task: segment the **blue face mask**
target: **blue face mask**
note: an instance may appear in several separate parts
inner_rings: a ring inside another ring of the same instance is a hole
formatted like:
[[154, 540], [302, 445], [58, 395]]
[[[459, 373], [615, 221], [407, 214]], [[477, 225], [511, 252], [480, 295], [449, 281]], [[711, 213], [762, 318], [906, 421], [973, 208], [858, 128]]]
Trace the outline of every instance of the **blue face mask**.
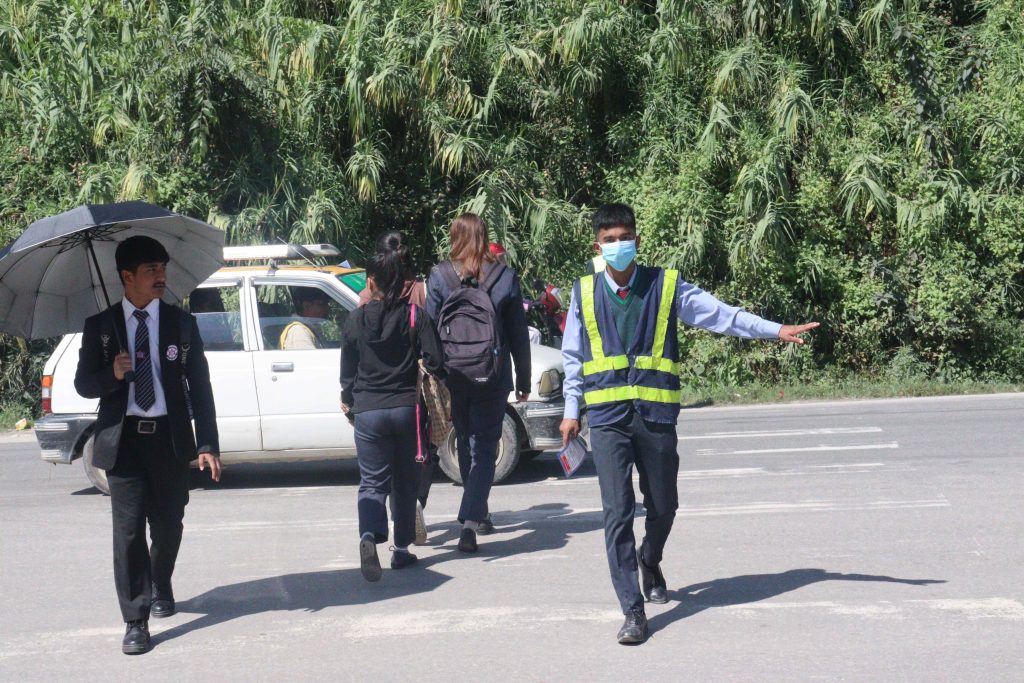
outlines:
[[608, 265], [615, 270], [621, 272], [626, 270], [636, 257], [636, 240], [629, 240], [609, 243], [602, 243], [600, 246], [603, 258]]

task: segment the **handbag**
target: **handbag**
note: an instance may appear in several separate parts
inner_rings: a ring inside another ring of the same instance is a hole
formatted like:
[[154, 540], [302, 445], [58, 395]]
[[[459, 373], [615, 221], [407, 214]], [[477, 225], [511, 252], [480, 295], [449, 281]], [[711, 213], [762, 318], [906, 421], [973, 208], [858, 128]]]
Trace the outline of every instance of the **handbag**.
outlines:
[[[425, 462], [430, 459], [424, 441], [440, 448], [450, 430], [451, 420], [451, 400], [449, 391], [443, 382], [427, 370], [421, 357], [418, 361], [416, 413], [417, 425], [417, 462]], [[410, 329], [415, 331], [416, 305], [410, 305]], [[420, 427], [423, 423], [421, 410], [426, 410], [428, 432], [425, 439]]]

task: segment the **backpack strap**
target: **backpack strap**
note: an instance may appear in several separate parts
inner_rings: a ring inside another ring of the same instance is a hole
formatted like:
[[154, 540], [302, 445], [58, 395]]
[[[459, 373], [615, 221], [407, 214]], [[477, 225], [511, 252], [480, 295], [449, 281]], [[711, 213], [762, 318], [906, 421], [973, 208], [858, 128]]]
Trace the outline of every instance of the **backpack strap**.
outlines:
[[506, 267], [505, 265], [498, 262], [492, 264], [480, 286], [482, 290], [489, 294], [491, 289], [505, 271]]

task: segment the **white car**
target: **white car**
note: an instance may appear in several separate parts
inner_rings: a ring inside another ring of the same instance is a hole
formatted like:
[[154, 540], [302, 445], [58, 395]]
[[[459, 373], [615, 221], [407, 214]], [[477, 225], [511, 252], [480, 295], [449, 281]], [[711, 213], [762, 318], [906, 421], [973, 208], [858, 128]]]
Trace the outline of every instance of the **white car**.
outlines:
[[[346, 317], [355, 307], [366, 280], [364, 270], [337, 266], [285, 265], [277, 261], [339, 254], [332, 245], [226, 247], [225, 260], [263, 260], [265, 264], [223, 267], [199, 286], [220, 294], [221, 310], [206, 313], [193, 306], [209, 365], [217, 412], [222, 462], [229, 463], [355, 458], [354, 429], [340, 411], [340, 329]], [[82, 334], [65, 335], [45, 365], [42, 381], [44, 415], [34, 426], [44, 462], [69, 464], [81, 458], [87, 477], [99, 490], [107, 492], [105, 472], [91, 465], [92, 435], [99, 400], [81, 398], [73, 387]], [[532, 390], [528, 401], [518, 404], [510, 394], [497, 460], [495, 483], [507, 477], [521, 459], [562, 445], [558, 429], [564, 405], [561, 393], [562, 363], [559, 350], [532, 344]], [[314, 288], [328, 296], [329, 312], [326, 319], [297, 318], [292, 300], [299, 288]], [[279, 349], [284, 328], [298, 319], [316, 332], [319, 348], [306, 350]], [[460, 480], [452, 432], [441, 450], [441, 467], [451, 479]]]

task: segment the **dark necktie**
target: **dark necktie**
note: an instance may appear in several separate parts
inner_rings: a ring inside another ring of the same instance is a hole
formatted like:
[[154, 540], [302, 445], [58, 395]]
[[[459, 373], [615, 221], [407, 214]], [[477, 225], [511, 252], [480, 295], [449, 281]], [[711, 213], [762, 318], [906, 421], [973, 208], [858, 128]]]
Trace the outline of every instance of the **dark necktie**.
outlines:
[[625, 300], [629, 295], [630, 287], [626, 286], [618, 290], [617, 293], [618, 296], [621, 300]]
[[137, 321], [137, 327], [134, 346], [135, 354], [134, 372], [135, 376], [135, 402], [143, 411], [147, 411], [155, 404], [155, 393], [147, 323], [148, 313], [143, 310], [136, 310], [133, 314]]

